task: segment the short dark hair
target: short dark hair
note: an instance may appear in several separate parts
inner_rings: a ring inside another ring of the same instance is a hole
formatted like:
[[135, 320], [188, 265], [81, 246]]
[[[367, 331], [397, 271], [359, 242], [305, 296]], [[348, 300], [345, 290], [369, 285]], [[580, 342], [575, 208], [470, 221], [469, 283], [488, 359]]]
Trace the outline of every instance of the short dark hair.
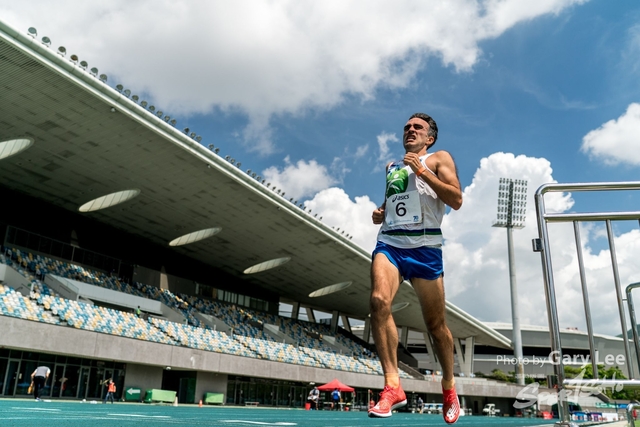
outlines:
[[438, 132], [438, 128], [436, 123], [434, 119], [430, 116], [424, 113], [414, 113], [409, 119], [409, 120], [413, 118], [418, 118], [423, 120], [428, 123], [429, 129], [426, 135], [433, 137], [434, 139], [433, 143], [429, 147], [433, 146], [437, 140]]

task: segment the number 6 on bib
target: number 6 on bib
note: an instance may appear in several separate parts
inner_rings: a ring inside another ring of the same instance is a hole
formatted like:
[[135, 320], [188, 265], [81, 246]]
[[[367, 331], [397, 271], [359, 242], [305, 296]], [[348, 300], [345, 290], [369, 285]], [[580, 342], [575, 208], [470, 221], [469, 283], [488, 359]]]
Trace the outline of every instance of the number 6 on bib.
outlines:
[[420, 199], [418, 191], [410, 191], [404, 193], [394, 194], [389, 196], [386, 201], [386, 207], [385, 211], [386, 215], [385, 220], [389, 226], [395, 226], [400, 225], [422, 223], [422, 212], [420, 203]]

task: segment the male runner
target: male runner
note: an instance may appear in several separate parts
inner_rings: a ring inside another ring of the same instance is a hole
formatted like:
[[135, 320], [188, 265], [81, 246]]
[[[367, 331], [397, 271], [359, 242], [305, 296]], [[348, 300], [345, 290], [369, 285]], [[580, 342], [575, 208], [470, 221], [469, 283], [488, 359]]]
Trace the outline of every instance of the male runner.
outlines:
[[398, 338], [396, 326], [391, 311], [392, 302], [403, 279], [411, 281], [420, 302], [425, 323], [434, 340], [436, 354], [442, 366], [443, 414], [445, 422], [452, 424], [457, 421], [460, 409], [453, 376], [454, 358], [454, 349], [452, 336], [445, 322], [445, 306], [443, 276], [442, 245], [443, 240], [440, 228], [447, 204], [456, 211], [462, 204], [462, 195], [454, 161], [447, 151], [427, 152], [436, 142], [438, 130], [436, 123], [429, 115], [417, 113], [410, 117], [404, 128], [403, 143], [406, 154], [401, 162], [393, 162], [387, 165], [385, 202], [372, 213], [373, 224], [382, 224], [378, 236], [378, 242], [372, 256], [371, 327], [384, 374], [385, 384], [378, 403], [369, 411], [369, 417], [389, 417], [394, 409], [406, 405], [406, 396], [400, 385], [397, 357]]

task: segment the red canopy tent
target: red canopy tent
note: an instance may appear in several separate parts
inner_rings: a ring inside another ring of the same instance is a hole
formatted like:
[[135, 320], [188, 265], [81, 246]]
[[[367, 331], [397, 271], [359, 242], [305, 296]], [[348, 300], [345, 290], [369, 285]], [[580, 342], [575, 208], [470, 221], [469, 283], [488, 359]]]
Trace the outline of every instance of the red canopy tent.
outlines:
[[323, 391], [332, 391], [337, 388], [339, 391], [344, 392], [354, 392], [354, 388], [348, 386], [336, 379], [335, 379], [330, 382], [321, 386], [317, 386], [318, 390]]

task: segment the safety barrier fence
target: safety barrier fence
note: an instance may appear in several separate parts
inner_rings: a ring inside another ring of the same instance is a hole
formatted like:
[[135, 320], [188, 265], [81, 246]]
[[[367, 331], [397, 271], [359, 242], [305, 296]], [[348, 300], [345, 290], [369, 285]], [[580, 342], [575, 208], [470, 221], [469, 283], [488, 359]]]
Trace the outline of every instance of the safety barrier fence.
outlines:
[[[629, 340], [624, 338], [627, 334], [628, 326], [623, 303], [625, 299], [622, 292], [612, 226], [613, 221], [640, 220], [640, 211], [622, 212], [570, 213], [546, 213], [544, 198], [545, 194], [557, 192], [571, 192], [640, 190], [640, 182], [621, 182], [619, 183], [570, 183], [566, 184], [554, 183], [542, 185], [536, 192], [535, 200], [539, 237], [533, 240], [533, 250], [541, 253], [541, 257], [548, 319], [550, 329], [551, 349], [557, 355], [559, 363], [553, 364], [558, 386], [558, 411], [559, 419], [558, 426], [573, 426], [570, 420], [567, 390], [577, 387], [611, 387], [620, 386], [631, 389], [640, 389], [640, 382], [635, 377], [630, 355]], [[604, 221], [606, 226], [615, 289], [621, 326], [629, 380], [598, 379], [597, 358], [595, 353], [594, 336], [580, 236], [580, 222]], [[557, 306], [548, 227], [548, 223], [573, 223], [586, 322], [594, 379], [565, 379]], [[637, 357], [640, 367], [640, 347], [631, 296], [631, 290], [640, 285], [640, 283], [628, 285], [626, 292], [629, 311], [632, 323], [633, 337]], [[629, 417], [634, 406], [629, 404], [627, 417]], [[633, 420], [630, 425], [634, 426]]]

